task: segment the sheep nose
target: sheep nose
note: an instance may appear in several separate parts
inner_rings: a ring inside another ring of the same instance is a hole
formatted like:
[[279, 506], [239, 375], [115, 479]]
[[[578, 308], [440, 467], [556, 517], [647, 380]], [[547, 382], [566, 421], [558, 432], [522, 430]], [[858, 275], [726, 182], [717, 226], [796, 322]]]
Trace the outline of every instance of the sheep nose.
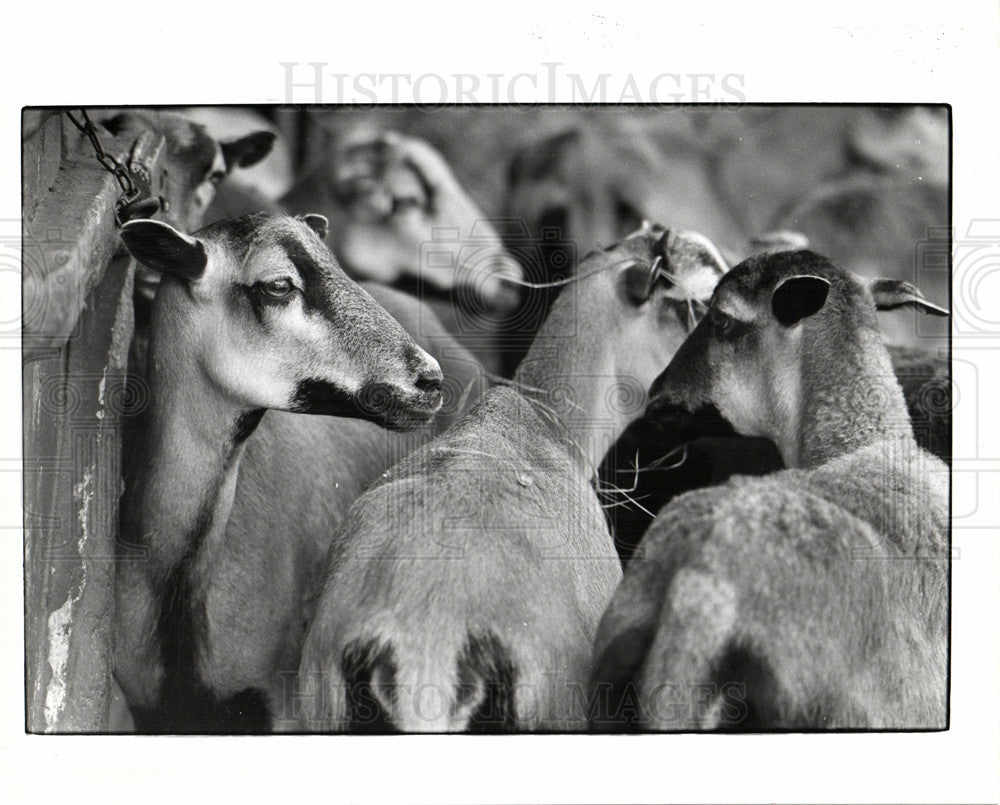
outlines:
[[415, 385], [418, 390], [425, 393], [438, 392], [442, 391], [443, 378], [443, 374], [439, 366], [435, 365], [421, 372], [415, 381]]
[[417, 345], [413, 345], [408, 354], [408, 366], [415, 376], [414, 385], [421, 392], [441, 391], [443, 380], [443, 375], [440, 365], [436, 359]]

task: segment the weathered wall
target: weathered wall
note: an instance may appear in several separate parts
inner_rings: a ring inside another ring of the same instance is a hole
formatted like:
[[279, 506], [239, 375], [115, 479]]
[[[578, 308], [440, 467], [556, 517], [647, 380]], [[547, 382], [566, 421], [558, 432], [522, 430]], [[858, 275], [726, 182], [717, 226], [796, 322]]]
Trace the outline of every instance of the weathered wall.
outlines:
[[[129, 405], [142, 404], [125, 390], [126, 361], [132, 333], [132, 263], [126, 256], [114, 257], [119, 246], [113, 208], [120, 191], [114, 178], [97, 163], [89, 143], [58, 113], [36, 121], [23, 149], [23, 317], [26, 711], [26, 728], [33, 732], [89, 732], [107, 729], [110, 697], [115, 543], [120, 492], [121, 416]], [[143, 136], [134, 144], [101, 137], [106, 151], [158, 174], [163, 150], [162, 139]]]

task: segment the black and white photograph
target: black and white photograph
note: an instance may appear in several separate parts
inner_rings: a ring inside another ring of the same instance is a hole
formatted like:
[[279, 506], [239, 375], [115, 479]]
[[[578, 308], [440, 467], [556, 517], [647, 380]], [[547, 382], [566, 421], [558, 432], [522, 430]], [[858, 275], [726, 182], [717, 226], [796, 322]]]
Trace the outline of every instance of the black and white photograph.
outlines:
[[[879, 31], [899, 37], [890, 67], [865, 86], [862, 65], [828, 76], [803, 41], [790, 41], [787, 71], [755, 62], [744, 44], [715, 71], [660, 53], [622, 60], [627, 34], [611, 12], [573, 21], [504, 22], [539, 46], [519, 69], [492, 67], [463, 46], [448, 60], [372, 46], [364, 63], [320, 52], [316, 31], [233, 63], [232, 85], [191, 65], [177, 79], [74, 79], [57, 91], [35, 74], [10, 113], [0, 247], [12, 302], [0, 351], [11, 367], [4, 502], [10, 572], [4, 754], [33, 758], [10, 788], [17, 802], [36, 797], [46, 776], [90, 798], [131, 799], [149, 785], [266, 801], [295, 801], [351, 777], [326, 798], [352, 802], [604, 801], [995, 801], [998, 745], [998, 437], [995, 420], [1000, 236], [994, 128], [984, 126], [1000, 60], [985, 48], [980, 89], [914, 78], [958, 71], [953, 55], [902, 58], [940, 35], [977, 43], [985, 32], [933, 17], [816, 26], [826, 47], [875, 59]], [[689, 8], [684, 18], [702, 43], [722, 29]], [[554, 44], [579, 37], [572, 59]]]

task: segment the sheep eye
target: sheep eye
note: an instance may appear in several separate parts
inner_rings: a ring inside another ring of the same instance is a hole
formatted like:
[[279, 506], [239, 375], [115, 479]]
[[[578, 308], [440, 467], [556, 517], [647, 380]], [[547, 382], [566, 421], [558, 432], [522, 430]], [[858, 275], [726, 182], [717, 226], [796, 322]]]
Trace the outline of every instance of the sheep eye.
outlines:
[[279, 278], [264, 282], [258, 283], [257, 288], [265, 295], [274, 299], [283, 299], [289, 296], [293, 292], [294, 287], [290, 279], [286, 278]]
[[718, 333], [725, 334], [731, 331], [735, 320], [730, 316], [717, 308], [713, 307], [710, 312], [710, 316], [713, 326]]

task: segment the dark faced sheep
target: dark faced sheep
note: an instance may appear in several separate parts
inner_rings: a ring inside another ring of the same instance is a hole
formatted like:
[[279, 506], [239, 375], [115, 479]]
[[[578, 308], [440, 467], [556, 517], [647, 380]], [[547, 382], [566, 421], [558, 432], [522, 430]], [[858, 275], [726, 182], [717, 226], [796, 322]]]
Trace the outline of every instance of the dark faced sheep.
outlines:
[[796, 251], [751, 258], [735, 268], [718, 285], [708, 313], [651, 389], [651, 414], [664, 416], [675, 409], [723, 417], [742, 435], [766, 437], [778, 447], [787, 470], [762, 478], [734, 478], [724, 485], [681, 495], [663, 510], [646, 535], [601, 624], [595, 648], [594, 725], [603, 728], [678, 729], [944, 728], [947, 714], [948, 476], [946, 465], [915, 444], [904, 399], [876, 325], [876, 308], [911, 305], [932, 313], [943, 313], [903, 282], [860, 280], [809, 251]]

